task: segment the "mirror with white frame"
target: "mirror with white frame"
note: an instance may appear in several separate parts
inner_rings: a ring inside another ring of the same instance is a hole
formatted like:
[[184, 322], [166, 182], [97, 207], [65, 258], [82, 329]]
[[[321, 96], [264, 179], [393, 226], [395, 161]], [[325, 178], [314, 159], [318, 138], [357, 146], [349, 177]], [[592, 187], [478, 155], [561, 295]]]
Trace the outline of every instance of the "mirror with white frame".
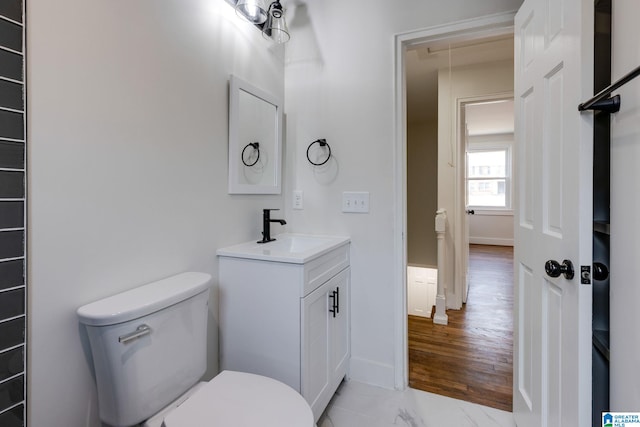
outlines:
[[229, 180], [228, 193], [233, 194], [281, 194], [282, 125], [282, 104], [277, 97], [258, 88], [235, 76], [230, 77], [229, 116]]

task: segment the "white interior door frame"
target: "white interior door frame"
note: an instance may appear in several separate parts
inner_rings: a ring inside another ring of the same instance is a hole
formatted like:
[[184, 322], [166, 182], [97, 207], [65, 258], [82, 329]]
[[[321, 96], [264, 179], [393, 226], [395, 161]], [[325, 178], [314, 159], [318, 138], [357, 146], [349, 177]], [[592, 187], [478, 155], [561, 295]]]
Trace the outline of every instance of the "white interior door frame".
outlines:
[[460, 307], [466, 302], [468, 289], [469, 239], [469, 219], [466, 213], [466, 161], [467, 143], [465, 111], [466, 105], [505, 100], [513, 100], [513, 91], [498, 93], [456, 98], [455, 104], [456, 112], [456, 132], [457, 162], [458, 166], [455, 185], [456, 191], [457, 210], [453, 213], [456, 230], [463, 230], [455, 235], [455, 246], [461, 249], [455, 252], [455, 270], [456, 280], [453, 287], [460, 286], [460, 289], [454, 289], [454, 295], [455, 301], [446, 304], [450, 306]]
[[406, 285], [407, 245], [406, 241], [407, 225], [407, 181], [406, 154], [407, 150], [406, 107], [405, 54], [407, 47], [427, 42], [440, 41], [466, 36], [474, 38], [481, 38], [494, 35], [513, 33], [515, 11], [486, 16], [399, 34], [394, 37], [394, 50], [395, 64], [394, 69], [395, 109], [394, 127], [395, 131], [394, 170], [394, 187], [395, 191], [394, 212], [394, 288], [394, 314], [395, 348], [394, 379], [396, 388], [405, 389], [408, 383], [407, 295]]

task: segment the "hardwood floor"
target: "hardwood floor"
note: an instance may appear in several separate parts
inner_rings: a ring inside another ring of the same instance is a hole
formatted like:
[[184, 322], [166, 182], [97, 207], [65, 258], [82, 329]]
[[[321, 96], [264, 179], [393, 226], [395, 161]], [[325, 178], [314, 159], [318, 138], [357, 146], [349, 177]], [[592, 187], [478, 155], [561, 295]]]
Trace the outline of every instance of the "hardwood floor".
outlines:
[[512, 411], [513, 319], [513, 247], [471, 245], [469, 265], [470, 283], [467, 303], [462, 310], [447, 310], [449, 322], [447, 326], [433, 324], [431, 319], [409, 315], [408, 330], [409, 352], [409, 383], [410, 387], [508, 411]]

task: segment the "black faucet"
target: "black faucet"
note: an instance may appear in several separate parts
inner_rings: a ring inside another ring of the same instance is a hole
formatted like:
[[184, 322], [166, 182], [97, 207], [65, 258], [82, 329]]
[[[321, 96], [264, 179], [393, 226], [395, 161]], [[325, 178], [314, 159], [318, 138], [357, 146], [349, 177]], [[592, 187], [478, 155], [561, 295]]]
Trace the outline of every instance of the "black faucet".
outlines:
[[264, 238], [256, 243], [265, 243], [276, 240], [275, 238], [271, 238], [270, 233], [270, 222], [277, 222], [282, 225], [286, 225], [286, 221], [282, 219], [270, 219], [270, 211], [275, 210], [280, 210], [278, 209], [263, 209], [263, 229], [262, 234]]

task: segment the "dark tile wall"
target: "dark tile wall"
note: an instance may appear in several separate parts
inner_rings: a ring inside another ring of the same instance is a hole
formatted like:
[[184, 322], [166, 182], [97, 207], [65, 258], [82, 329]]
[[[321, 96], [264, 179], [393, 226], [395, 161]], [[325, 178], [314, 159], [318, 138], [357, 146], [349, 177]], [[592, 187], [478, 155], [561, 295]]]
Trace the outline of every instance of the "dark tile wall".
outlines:
[[22, 427], [26, 426], [25, 395], [26, 374], [25, 367], [26, 324], [25, 235], [26, 162], [25, 157], [24, 44], [24, 9], [23, 0], [0, 0], [0, 427]]

